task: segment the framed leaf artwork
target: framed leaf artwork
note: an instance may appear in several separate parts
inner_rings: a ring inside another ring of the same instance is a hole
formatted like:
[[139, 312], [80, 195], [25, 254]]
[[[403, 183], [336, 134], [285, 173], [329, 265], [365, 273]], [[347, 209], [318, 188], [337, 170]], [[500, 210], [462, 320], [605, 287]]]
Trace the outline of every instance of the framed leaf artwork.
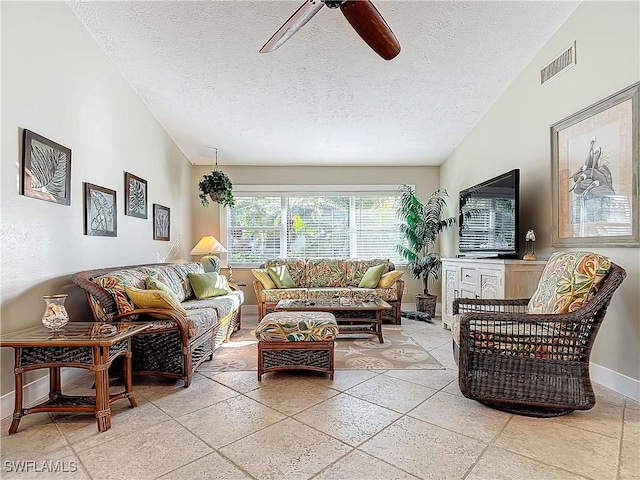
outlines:
[[146, 219], [148, 218], [147, 209], [147, 181], [128, 172], [125, 172], [125, 215]]
[[104, 236], [117, 237], [117, 214], [116, 191], [89, 183], [84, 183], [84, 225], [85, 235], [94, 236]]
[[153, 204], [153, 239], [155, 240], [170, 241], [170, 208], [157, 204]]
[[71, 175], [71, 150], [30, 130], [24, 129], [23, 134], [23, 146], [21, 194], [26, 196], [64, 205], [70, 205], [71, 199], [70, 185]]

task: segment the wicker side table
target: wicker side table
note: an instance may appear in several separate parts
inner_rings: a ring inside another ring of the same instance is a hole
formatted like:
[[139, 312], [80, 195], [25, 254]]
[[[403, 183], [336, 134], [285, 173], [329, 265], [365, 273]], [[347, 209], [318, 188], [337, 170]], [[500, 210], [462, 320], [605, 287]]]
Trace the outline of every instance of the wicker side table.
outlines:
[[[131, 367], [131, 337], [147, 328], [151, 324], [145, 323], [121, 323], [116, 325], [115, 333], [101, 334], [99, 329], [103, 322], [70, 322], [61, 331], [53, 332], [41, 326], [3, 335], [0, 339], [0, 347], [14, 347], [15, 355], [15, 406], [9, 434], [15, 434], [22, 417], [28, 414], [42, 412], [95, 413], [98, 431], [105, 431], [111, 427], [111, 415], [110, 404], [116, 400], [127, 398], [133, 408], [137, 406], [132, 390]], [[61, 384], [61, 367], [72, 367], [86, 369], [94, 372], [96, 396], [75, 396], [63, 394]], [[28, 408], [23, 408], [23, 373], [48, 367], [50, 388], [48, 399], [38, 405]], [[121, 355], [125, 356], [124, 367], [124, 391], [113, 394], [109, 394], [109, 367], [114, 360]]]

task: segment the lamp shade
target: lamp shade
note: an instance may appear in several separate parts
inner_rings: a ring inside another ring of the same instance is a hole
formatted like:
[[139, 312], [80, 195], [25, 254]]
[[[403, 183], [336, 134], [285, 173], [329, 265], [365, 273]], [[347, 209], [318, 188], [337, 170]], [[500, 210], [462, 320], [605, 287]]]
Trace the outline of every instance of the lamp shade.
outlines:
[[213, 253], [223, 253], [228, 251], [215, 237], [211, 236], [203, 236], [200, 240], [194, 247], [190, 252], [190, 255], [196, 256], [199, 255], [205, 255]]

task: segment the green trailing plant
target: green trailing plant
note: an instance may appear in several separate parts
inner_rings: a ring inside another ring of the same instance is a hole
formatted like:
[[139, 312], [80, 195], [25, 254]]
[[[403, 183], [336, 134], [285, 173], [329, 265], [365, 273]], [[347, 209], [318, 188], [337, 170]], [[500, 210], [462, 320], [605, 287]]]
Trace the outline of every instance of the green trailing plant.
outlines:
[[199, 183], [199, 188], [201, 192], [199, 196], [203, 206], [208, 206], [210, 200], [224, 206], [234, 207], [235, 203], [232, 191], [232, 183], [226, 174], [218, 170], [214, 170], [211, 174], [205, 174]]
[[455, 224], [455, 217], [442, 218], [448, 195], [445, 189], [439, 189], [432, 194], [425, 205], [417, 198], [414, 188], [408, 185], [401, 185], [399, 189], [399, 197], [397, 213], [401, 220], [400, 229], [407, 242], [397, 246], [397, 251], [408, 263], [408, 269], [416, 279], [422, 279], [425, 295], [429, 295], [428, 286], [429, 277], [437, 281], [441, 267], [441, 258], [439, 253], [432, 251], [440, 233]]

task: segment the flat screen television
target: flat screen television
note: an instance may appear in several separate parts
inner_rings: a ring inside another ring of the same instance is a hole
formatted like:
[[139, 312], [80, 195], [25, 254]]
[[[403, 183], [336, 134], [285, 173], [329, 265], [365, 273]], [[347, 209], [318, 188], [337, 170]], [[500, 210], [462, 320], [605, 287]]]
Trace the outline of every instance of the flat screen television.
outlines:
[[461, 191], [459, 195], [459, 250], [462, 257], [517, 257], [519, 250], [519, 168], [506, 173]]

